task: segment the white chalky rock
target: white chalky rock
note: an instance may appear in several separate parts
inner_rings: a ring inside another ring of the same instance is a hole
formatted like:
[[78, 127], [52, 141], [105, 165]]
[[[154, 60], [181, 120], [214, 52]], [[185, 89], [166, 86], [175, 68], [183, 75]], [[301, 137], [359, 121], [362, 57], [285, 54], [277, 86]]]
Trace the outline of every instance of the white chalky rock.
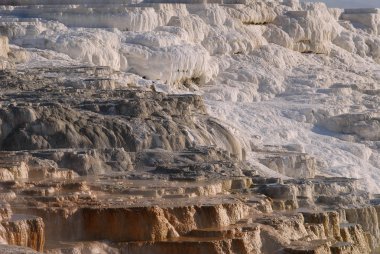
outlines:
[[[362, 120], [348, 121], [344, 116], [358, 115], [363, 116], [380, 110], [379, 92], [380, 88], [380, 15], [378, 9], [351, 10], [331, 9], [320, 3], [301, 3], [296, 0], [231, 0], [193, 1], [183, 0], [178, 2], [153, 0], [146, 1], [98, 0], [33, 1], [17, 0], [12, 7], [8, 1], [1, 1], [0, 12], [1, 34], [7, 36], [11, 45], [10, 59], [15, 59], [16, 68], [47, 66], [69, 66], [75, 64], [106, 65], [123, 72], [128, 78], [117, 81], [121, 83], [131, 82], [146, 87], [154, 86], [161, 91], [179, 93], [195, 91], [204, 96], [209, 113], [220, 120], [224, 121], [238, 141], [234, 146], [244, 148], [248, 160], [257, 166], [254, 149], [258, 144], [284, 148], [289, 144], [299, 144], [303, 151], [317, 159], [316, 174], [333, 175], [362, 178], [362, 185], [372, 191], [380, 191], [380, 180], [378, 119], [374, 117]], [[260, 170], [268, 174], [279, 175], [261, 164]], [[5, 57], [6, 45], [1, 54]]]

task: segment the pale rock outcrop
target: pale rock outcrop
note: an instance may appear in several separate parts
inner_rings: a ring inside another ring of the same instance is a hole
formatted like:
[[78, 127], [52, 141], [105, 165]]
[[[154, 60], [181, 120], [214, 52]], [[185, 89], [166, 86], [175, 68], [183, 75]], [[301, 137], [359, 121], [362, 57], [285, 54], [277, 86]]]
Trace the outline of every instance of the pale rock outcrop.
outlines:
[[0, 57], [4, 58], [8, 58], [8, 54], [10, 50], [9, 49], [9, 44], [8, 37], [4, 36], [0, 36]]
[[340, 233], [340, 220], [339, 213], [337, 212], [311, 212], [309, 213], [307, 212], [302, 213], [305, 223], [312, 224], [319, 224], [323, 226], [321, 235], [322, 237], [334, 239], [338, 241], [342, 240]]
[[28, 247], [38, 251], [42, 251], [44, 246], [45, 237], [44, 233], [44, 221], [40, 218], [28, 216], [26, 217], [22, 215], [13, 215], [10, 219], [1, 221], [2, 228], [0, 232], [2, 238], [10, 245], [16, 245]]
[[380, 120], [378, 112], [364, 112], [357, 114], [345, 114], [341, 115], [333, 116], [321, 122], [321, 125], [329, 130], [334, 132], [354, 135], [361, 139], [368, 140], [372, 140], [376, 141], [380, 139]]
[[314, 178], [316, 170], [316, 159], [306, 154], [288, 153], [280, 154], [282, 153], [274, 154], [276, 153], [262, 156], [264, 158], [259, 158], [260, 162], [265, 165], [269, 168], [282, 174], [286, 176], [292, 177], [303, 178]]
[[345, 9], [341, 16], [341, 19], [350, 21], [353, 25], [359, 27], [360, 29], [364, 29], [373, 34], [378, 35], [380, 31], [380, 9]]
[[243, 23], [248, 25], [250, 24], [254, 25], [256, 24], [260, 25], [261, 24], [265, 24], [273, 22], [277, 15], [273, 6], [268, 2], [254, 2], [256, 3], [242, 4], [234, 4], [232, 8], [226, 8], [227, 13], [233, 18], [238, 19]]
[[27, 164], [24, 162], [14, 162], [10, 165], [6, 162], [5, 164], [3, 161], [3, 167], [0, 168], [0, 178], [2, 181], [6, 181], [18, 179], [24, 179], [28, 178], [29, 169]]
[[[35, 0], [31, 1], [18, 0], [11, 2], [0, 1], [0, 27], [5, 40], [1, 43], [5, 70], [0, 71], [0, 160], [0, 198], [10, 204], [0, 205], [0, 242], [28, 246], [42, 251], [45, 237], [50, 253], [78, 252], [139, 253], [351, 253], [369, 253], [379, 244], [378, 201], [362, 188], [375, 192], [380, 190], [378, 128], [380, 62], [378, 11], [329, 9], [323, 4], [300, 3], [296, 0], [276, 1], [226, 0], [196, 1], [143, 1]], [[40, 217], [19, 216], [22, 212]], [[0, 245], [0, 252], [9, 248]], [[6, 36], [11, 44], [7, 49]]]
[[290, 46], [289, 38], [291, 38], [292, 42], [293, 42], [290, 48], [300, 52], [308, 52], [328, 54], [330, 50], [330, 44], [332, 40], [340, 30], [337, 22], [329, 12], [327, 8], [324, 4], [319, 4], [311, 7], [310, 9], [285, 12], [286, 15], [278, 16], [274, 22], [275, 25], [283, 29], [289, 37], [280, 32], [272, 34], [273, 33], [268, 32], [270, 41], [275, 43], [276, 38], [280, 41], [280, 45], [285, 46]]
[[373, 247], [378, 245], [379, 242], [380, 230], [377, 211], [375, 207], [362, 207], [364, 208], [345, 209], [343, 215], [345, 216], [344, 218], [347, 222], [351, 223], [360, 224], [362, 228], [366, 231], [370, 233], [368, 241], [371, 245], [370, 247], [373, 248]]
[[10, 204], [2, 202], [0, 205], [0, 222], [5, 220], [9, 220], [10, 219], [12, 215], [12, 211], [10, 205]]
[[340, 233], [343, 241], [346, 242], [352, 243], [356, 243], [358, 244], [357, 248], [360, 252], [361, 253], [369, 252], [371, 250], [372, 246], [370, 246], [366, 235], [361, 226], [362, 225], [356, 224], [351, 224], [347, 223], [349, 224], [341, 224], [340, 227]]

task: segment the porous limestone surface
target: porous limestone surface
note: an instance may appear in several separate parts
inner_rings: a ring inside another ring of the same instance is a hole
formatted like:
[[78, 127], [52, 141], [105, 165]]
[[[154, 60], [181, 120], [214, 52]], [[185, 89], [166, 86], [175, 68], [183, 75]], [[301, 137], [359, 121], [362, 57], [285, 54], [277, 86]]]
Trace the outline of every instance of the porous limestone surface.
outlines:
[[380, 246], [379, 200], [380, 183], [380, 9], [332, 9], [321, 3], [301, 3], [296, 0], [231, 0], [191, 1], [151, 0], [141, 1], [103, 0], [31, 1], [0, 1], [0, 244], [0, 252], [29, 252], [28, 248], [47, 253], [218, 253], [368, 253]]
[[[364, 187], [373, 192], [379, 191], [379, 130], [377, 117], [353, 122], [350, 117], [376, 115], [379, 109], [380, 50], [379, 25], [380, 15], [378, 9], [330, 9], [321, 3], [300, 3], [296, 1], [263, 1], [188, 2], [152, 1], [70, 1], [66, 3], [54, 1], [22, 1], [4, 2], [0, 9], [2, 34], [8, 37], [10, 48], [8, 63], [18, 69], [38, 67], [85, 65], [106, 66], [121, 72], [114, 80], [111, 86], [132, 81], [143, 87], [153, 86], [158, 90], [170, 93], [188, 92], [203, 95], [208, 113], [224, 122], [244, 149], [247, 160], [256, 163], [256, 148], [264, 145], [293, 146], [317, 159], [317, 174], [362, 178]], [[266, 163], [257, 165], [266, 175], [276, 175]], [[332, 122], [346, 116], [351, 119], [348, 126]], [[78, 80], [76, 86], [86, 86], [90, 81]], [[109, 80], [98, 81], [97, 85], [107, 87]], [[4, 51], [9, 46], [3, 41]]]
[[328, 254], [345, 251], [351, 253], [369, 253], [380, 244], [380, 231], [378, 199], [363, 188], [360, 179], [322, 176], [318, 174], [320, 162], [297, 145], [268, 145], [254, 147], [257, 160], [278, 174], [276, 178], [266, 176], [258, 165], [248, 162], [245, 148], [225, 122], [209, 115], [202, 96], [193, 93], [175, 94], [159, 92], [152, 83], [139, 86], [137, 76], [124, 74], [106, 67], [82, 66], [39, 67], [24, 69], [7, 69], [0, 72], [1, 87], [0, 180], [0, 243], [0, 251], [16, 250], [10, 245], [17, 245], [45, 253], [184, 253], [264, 253], [307, 253], [318, 250]]

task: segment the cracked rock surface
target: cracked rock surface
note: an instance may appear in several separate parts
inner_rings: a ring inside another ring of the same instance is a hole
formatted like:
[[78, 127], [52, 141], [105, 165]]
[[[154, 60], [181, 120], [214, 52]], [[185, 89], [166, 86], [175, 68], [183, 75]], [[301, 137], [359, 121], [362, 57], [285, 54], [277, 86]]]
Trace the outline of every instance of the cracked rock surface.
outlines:
[[380, 76], [380, 13], [378, 9], [330, 9], [320, 3], [300, 3], [296, 0], [284, 1], [254, 0], [171, 1], [151, 0], [141, 1], [103, 0], [30, 1], [0, 1], [0, 253], [176, 254], [189, 253], [199, 254], [346, 253], [377, 253], [380, 243], [380, 164], [379, 84]]

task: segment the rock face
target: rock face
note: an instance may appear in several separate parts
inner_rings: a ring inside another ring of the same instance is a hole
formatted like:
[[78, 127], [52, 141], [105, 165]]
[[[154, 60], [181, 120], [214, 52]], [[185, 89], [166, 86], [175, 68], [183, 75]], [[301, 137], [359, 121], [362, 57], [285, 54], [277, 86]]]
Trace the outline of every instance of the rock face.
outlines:
[[278, 1], [223, 0], [199, 1], [47, 0], [0, 1], [0, 253], [125, 253], [132, 254], [203, 253], [258, 254], [287, 253], [373, 253], [380, 244], [380, 202], [377, 193], [380, 189], [380, 131], [379, 118], [380, 64], [379, 9], [342, 10], [328, 8], [322, 3], [300, 3], [296, 0]]
[[375, 35], [379, 35], [380, 16], [380, 12], [379, 9], [368, 9], [360, 10], [350, 9], [346, 9], [342, 15], [342, 20], [347, 20], [351, 22], [355, 25], [357, 26], [361, 26], [369, 32], [375, 34]]
[[0, 39], [0, 57], [5, 58], [5, 59], [8, 58], [9, 48], [9, 46], [8, 37], [4, 36], [1, 36]]
[[364, 112], [359, 114], [344, 114], [336, 116], [331, 117], [325, 120], [323, 124], [324, 127], [331, 131], [342, 133], [348, 135], [352, 135], [354, 138], [366, 140], [379, 141], [380, 139], [380, 120], [378, 112]]
[[316, 170], [316, 162], [315, 158], [313, 158], [306, 154], [288, 152], [282, 153], [281, 152], [276, 154], [265, 153], [262, 158], [259, 159], [260, 163], [261, 163], [269, 168], [282, 174], [286, 176], [298, 178], [314, 178]]
[[8, 244], [13, 245], [17, 245], [29, 247], [38, 251], [42, 251], [44, 246], [44, 224], [41, 218], [23, 218], [20, 216], [14, 215], [10, 220], [1, 222], [2, 226], [5, 230], [3, 238], [5, 239]]
[[[379, 228], [376, 208], [367, 203], [368, 199], [358, 200], [353, 197], [350, 201], [350, 205], [354, 204], [356, 208], [349, 208], [339, 201], [340, 194], [335, 192], [324, 192], [330, 198], [311, 200], [305, 203], [305, 198], [296, 194], [292, 196], [284, 195], [284, 191], [259, 193], [264, 189], [272, 189], [274, 179], [256, 177], [252, 178], [236, 178], [232, 180], [180, 182], [173, 181], [131, 180], [135, 175], [123, 173], [123, 179], [119, 174], [87, 179], [85, 182], [80, 179], [66, 181], [62, 179], [33, 182], [31, 186], [18, 187], [23, 190], [24, 198], [19, 198], [11, 203], [17, 205], [16, 212], [20, 213], [27, 212], [42, 218], [45, 224], [47, 246], [56, 246], [46, 249], [47, 253], [59, 253], [70, 250], [101, 249], [105, 252], [119, 253], [180, 253], [185, 249], [192, 253], [272, 253], [278, 251], [289, 253], [302, 250], [307, 251], [323, 249], [328, 253], [349, 249], [354, 253], [369, 253], [377, 245]], [[327, 189], [329, 184], [350, 185], [349, 179], [320, 179], [319, 187], [323, 186]], [[303, 189], [303, 182], [292, 182], [282, 183], [289, 189]], [[92, 241], [109, 241], [122, 243], [109, 245]], [[50, 189], [50, 194], [41, 194], [42, 189]], [[55, 244], [59, 241], [67, 243], [59, 247]], [[325, 207], [325, 212], [315, 207]], [[83, 245], [76, 242], [87, 241]], [[357, 191], [351, 184], [353, 192]], [[24, 208], [26, 201], [29, 206]]]

